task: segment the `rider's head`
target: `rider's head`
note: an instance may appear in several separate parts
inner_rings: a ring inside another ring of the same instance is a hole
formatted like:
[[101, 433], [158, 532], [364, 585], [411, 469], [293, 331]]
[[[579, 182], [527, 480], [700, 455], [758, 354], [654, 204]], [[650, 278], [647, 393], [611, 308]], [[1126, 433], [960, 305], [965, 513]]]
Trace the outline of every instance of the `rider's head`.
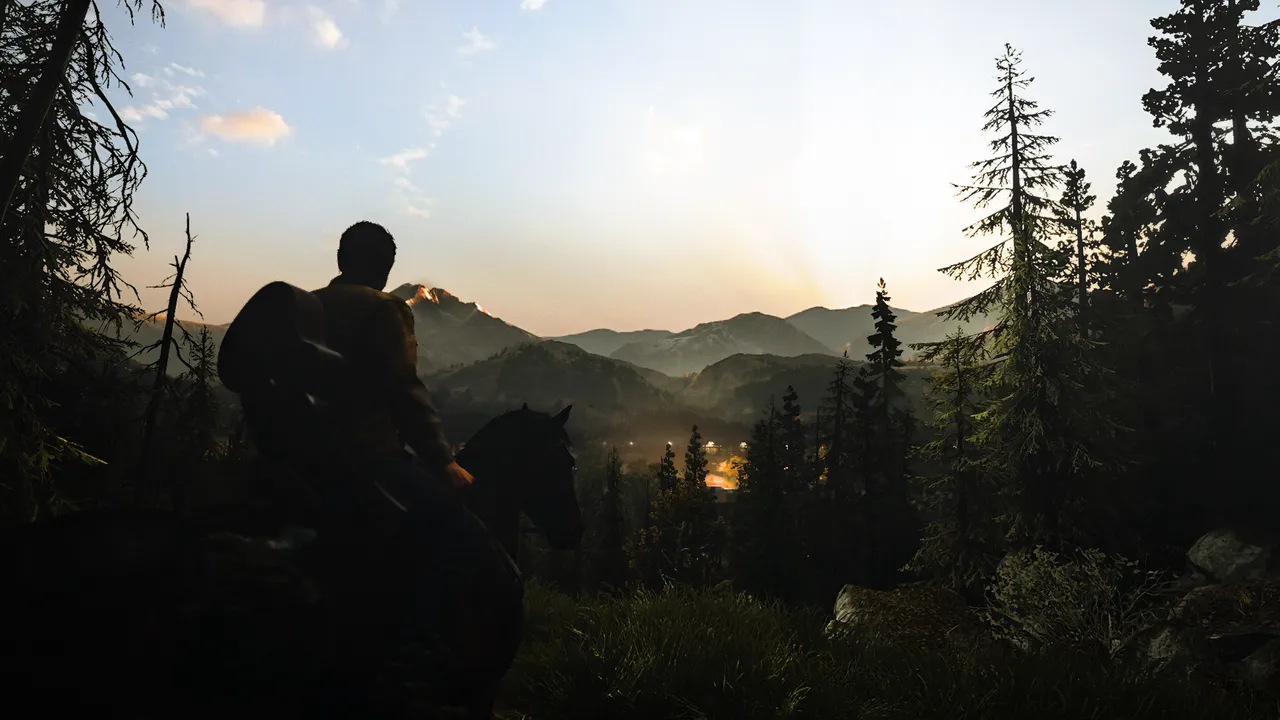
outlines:
[[395, 262], [396, 248], [394, 238], [383, 226], [369, 221], [360, 221], [349, 227], [341, 236], [337, 257], [340, 272], [353, 280], [380, 290], [386, 287], [390, 271]]

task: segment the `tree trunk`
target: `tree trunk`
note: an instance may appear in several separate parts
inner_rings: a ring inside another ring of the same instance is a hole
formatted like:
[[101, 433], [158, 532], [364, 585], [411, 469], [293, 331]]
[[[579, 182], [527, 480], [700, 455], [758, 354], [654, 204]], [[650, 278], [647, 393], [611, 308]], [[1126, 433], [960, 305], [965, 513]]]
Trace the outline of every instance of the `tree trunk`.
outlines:
[[140, 506], [155, 499], [155, 442], [156, 426], [161, 402], [167, 383], [167, 369], [171, 347], [174, 343], [173, 334], [177, 306], [182, 293], [184, 271], [191, 254], [192, 241], [188, 214], [186, 218], [186, 242], [184, 255], [180, 260], [175, 257], [175, 274], [168, 302], [164, 327], [159, 347], [160, 354], [155, 367], [155, 376], [144, 419], [144, 434], [138, 483], [135, 489], [135, 505]]
[[1075, 207], [1075, 226], [1077, 237], [1078, 291], [1080, 332], [1083, 338], [1088, 338], [1088, 321], [1087, 317], [1088, 303], [1087, 270], [1085, 260], [1083, 229], [1083, 222], [1080, 207]]
[[14, 136], [5, 143], [3, 155], [0, 159], [0, 198], [3, 202], [0, 212], [0, 223], [6, 214], [22, 174], [22, 169], [50, 110], [65, 76], [91, 4], [91, 0], [66, 0], [58, 19], [53, 45], [39, 78], [25, 100]]

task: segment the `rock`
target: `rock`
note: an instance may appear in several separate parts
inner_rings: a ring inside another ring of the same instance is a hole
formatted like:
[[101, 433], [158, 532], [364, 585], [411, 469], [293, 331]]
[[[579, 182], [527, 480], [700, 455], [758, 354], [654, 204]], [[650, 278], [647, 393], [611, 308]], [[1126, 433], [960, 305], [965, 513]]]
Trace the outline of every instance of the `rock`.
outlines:
[[989, 629], [976, 612], [969, 608], [961, 596], [948, 590], [919, 585], [909, 586], [889, 591], [877, 591], [850, 584], [838, 593], [834, 608], [834, 618], [827, 626], [828, 636], [854, 635], [899, 646], [953, 653], [957, 651], [968, 652], [978, 648], [995, 646], [996, 642]]
[[1256, 690], [1267, 693], [1271, 695], [1280, 696], [1280, 637], [1271, 640], [1253, 652], [1240, 663], [1240, 672], [1245, 682]]
[[1141, 672], [1170, 672], [1232, 687], [1248, 686], [1280, 698], [1280, 578], [1264, 577], [1194, 588], [1176, 603], [1167, 621], [1142, 630], [1127, 639], [1115, 655], [1117, 660]]
[[1189, 592], [1197, 588], [1213, 584], [1212, 579], [1202, 572], [1193, 569], [1181, 575], [1174, 581], [1171, 589], [1176, 592]]
[[1271, 542], [1256, 544], [1247, 541], [1233, 530], [1219, 529], [1207, 533], [1198, 540], [1186, 554], [1192, 567], [1222, 583], [1230, 583], [1242, 580], [1259, 578], [1266, 574], [1271, 563], [1275, 544]]
[[1213, 655], [1208, 639], [1200, 629], [1172, 623], [1162, 623], [1136, 632], [1124, 641], [1116, 654], [1117, 658], [1137, 671], [1145, 673], [1171, 673], [1185, 676], [1197, 673], [1222, 674], [1223, 668]]
[[1174, 605], [1170, 619], [1180, 624], [1196, 626], [1216, 635], [1259, 633], [1280, 635], [1280, 578], [1261, 578], [1226, 584], [1205, 586], [1193, 589]]

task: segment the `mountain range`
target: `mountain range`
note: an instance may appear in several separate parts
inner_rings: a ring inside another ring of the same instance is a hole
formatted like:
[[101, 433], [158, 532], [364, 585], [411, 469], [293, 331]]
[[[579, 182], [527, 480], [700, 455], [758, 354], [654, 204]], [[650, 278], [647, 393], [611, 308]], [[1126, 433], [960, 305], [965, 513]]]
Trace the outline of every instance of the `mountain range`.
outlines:
[[[463, 301], [444, 289], [407, 284], [390, 291], [411, 306], [419, 352], [419, 369], [444, 413], [484, 418], [522, 404], [549, 410], [573, 403], [575, 424], [627, 429], [628, 435], [663, 437], [694, 422], [717, 422], [740, 428], [758, 416], [771, 398], [778, 400], [789, 384], [795, 388], [805, 409], [812, 409], [825, 390], [839, 356], [846, 351], [857, 365], [871, 349], [866, 339], [874, 330], [870, 304], [843, 309], [811, 308], [785, 318], [753, 312], [675, 332], [665, 330], [615, 331], [604, 328], [562, 337], [541, 338], [490, 314], [479, 303]], [[988, 321], [981, 317], [966, 323], [946, 323], [933, 312], [918, 313], [895, 308], [898, 338], [903, 342], [905, 358], [914, 354], [906, 344], [938, 340], [958, 326], [968, 331], [981, 329]], [[144, 345], [158, 340], [162, 318], [142, 324], [133, 337]], [[928, 368], [907, 364], [908, 385], [923, 388]], [[216, 344], [221, 341], [226, 325], [207, 325]], [[201, 324], [181, 321], [190, 332], [198, 332]], [[137, 358], [145, 363], [153, 352]], [[184, 368], [170, 367], [175, 375]]]

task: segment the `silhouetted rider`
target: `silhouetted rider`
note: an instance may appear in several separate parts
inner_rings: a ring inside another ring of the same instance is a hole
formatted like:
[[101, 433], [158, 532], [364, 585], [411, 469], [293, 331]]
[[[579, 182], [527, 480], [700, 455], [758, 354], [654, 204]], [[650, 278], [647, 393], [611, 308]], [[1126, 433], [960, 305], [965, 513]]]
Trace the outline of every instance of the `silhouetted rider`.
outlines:
[[427, 389], [417, 374], [417, 349], [412, 312], [406, 302], [384, 291], [396, 254], [396, 243], [384, 226], [363, 220], [349, 227], [341, 236], [337, 257], [340, 273], [327, 286], [315, 291], [325, 309], [328, 339], [332, 348], [346, 357], [361, 388], [332, 416], [349, 445], [348, 450], [365, 467], [389, 470], [390, 491], [408, 493], [410, 502], [421, 489], [405, 479], [406, 445], [414, 451], [426, 472], [458, 489], [471, 483], [473, 477], [455, 462], [439, 418], [429, 399]]
[[[411, 615], [402, 621], [407, 644], [431, 651], [444, 623], [470, 603], [476, 592], [487, 592], [484, 578], [495, 577], [494, 568], [509, 568], [508, 575], [518, 583], [518, 571], [481, 521], [448, 488], [459, 489], [472, 483], [473, 477], [455, 461], [425, 387], [416, 372], [417, 350], [412, 312], [406, 302], [384, 291], [397, 249], [390, 233], [379, 224], [363, 221], [350, 226], [341, 236], [337, 259], [341, 274], [315, 293], [324, 308], [329, 345], [347, 359], [356, 388], [328, 413], [337, 436], [360, 476], [354, 482], [376, 481], [402, 504], [407, 500], [407, 512], [397, 514], [400, 520], [382, 528], [411, 548], [405, 568], [411, 581]], [[419, 456], [415, 461], [405, 449], [406, 444]]]

